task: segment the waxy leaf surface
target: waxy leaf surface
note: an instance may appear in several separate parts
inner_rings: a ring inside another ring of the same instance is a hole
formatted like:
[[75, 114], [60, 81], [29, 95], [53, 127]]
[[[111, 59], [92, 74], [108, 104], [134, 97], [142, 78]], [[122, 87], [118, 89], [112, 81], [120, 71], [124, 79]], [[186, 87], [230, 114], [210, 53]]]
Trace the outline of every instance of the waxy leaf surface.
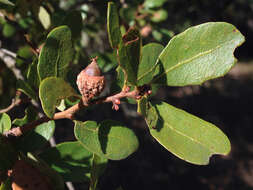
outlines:
[[159, 56], [157, 72], [159, 73], [154, 81], [154, 82], [159, 83], [166, 84], [170, 86], [176, 86], [195, 85], [203, 83], [204, 81], [222, 76], [228, 72], [234, 64], [236, 60], [233, 54], [235, 48], [242, 44], [244, 41], [244, 37], [232, 24], [221, 22], [211, 22], [189, 28], [182, 33], [174, 36]]
[[214, 154], [221, 154], [225, 155], [229, 153], [230, 149], [230, 143], [226, 135], [218, 128], [214, 125], [199, 118], [184, 111], [174, 107], [166, 103], [162, 102], [162, 103], [153, 104], [148, 113], [146, 121], [149, 127], [151, 135], [164, 147], [169, 151], [178, 157], [186, 161], [191, 163], [200, 165], [204, 165], [208, 164], [210, 156]]
[[68, 26], [61, 26], [52, 30], [48, 35], [45, 44], [42, 49], [40, 53], [38, 65], [38, 70], [39, 76], [41, 81], [47, 77], [60, 77], [65, 78], [67, 73], [67, 69], [71, 60], [72, 60], [74, 52], [72, 45], [71, 35], [71, 31]]
[[157, 43], [150, 43], [146, 45], [145, 45], [142, 49], [141, 61], [138, 68], [137, 81], [138, 86], [140, 86], [148, 83], [153, 79], [154, 69], [150, 70], [150, 68], [154, 68], [155, 65], [158, 58], [160, 54], [164, 48], [163, 46]]
[[88, 150], [102, 157], [113, 160], [120, 160], [125, 158], [137, 150], [139, 144], [136, 136], [132, 130], [124, 126], [120, 122], [108, 120], [103, 122], [98, 125], [96, 122], [92, 121], [81, 122], [79, 121], [75, 121], [75, 127], [74, 132], [76, 137], [81, 144]]
[[91, 167], [92, 159], [93, 154], [85, 149], [80, 143], [76, 141], [77, 142], [66, 142], [56, 145], [56, 147], [53, 147], [40, 154], [39, 157], [43, 159], [50, 167], [56, 171], [63, 177], [64, 181], [78, 182], [82, 182], [90, 179], [86, 176], [90, 171]]
[[121, 40], [121, 34], [119, 22], [119, 17], [117, 7], [114, 2], [110, 2], [108, 3], [107, 16], [107, 28], [109, 40], [110, 44], [112, 48], [117, 48]]
[[39, 90], [39, 96], [41, 101], [42, 107], [45, 113], [48, 117], [52, 118], [55, 112], [56, 105], [57, 106], [58, 106], [60, 102], [60, 100], [73, 96], [78, 96], [75, 92], [73, 88], [66, 82], [61, 78], [52, 77], [48, 77], [50, 78], [47, 78], [41, 82]]

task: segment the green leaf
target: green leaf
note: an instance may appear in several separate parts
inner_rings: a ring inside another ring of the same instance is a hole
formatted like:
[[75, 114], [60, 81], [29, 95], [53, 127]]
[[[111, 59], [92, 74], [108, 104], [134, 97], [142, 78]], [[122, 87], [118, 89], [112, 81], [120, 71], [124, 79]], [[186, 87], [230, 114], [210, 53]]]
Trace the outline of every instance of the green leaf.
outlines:
[[50, 77], [43, 80], [40, 85], [39, 92], [39, 96], [41, 101], [42, 107], [45, 113], [48, 117], [52, 118], [55, 112], [56, 105], [57, 106], [58, 106], [60, 102], [60, 100], [73, 96], [78, 96], [75, 92], [73, 88], [66, 82], [61, 78], [51, 77]]
[[209, 161], [209, 157], [215, 154], [220, 154], [227, 155], [230, 151], [230, 144], [229, 140], [225, 134], [218, 128], [214, 125], [199, 118], [184, 111], [174, 107], [166, 103], [162, 102], [163, 103], [154, 104], [149, 111], [146, 121], [150, 129], [151, 135], [164, 147], [169, 151], [178, 157], [188, 162], [195, 164], [202, 165], [206, 165]]
[[48, 143], [49, 139], [53, 136], [55, 128], [55, 122], [53, 121], [49, 121], [47, 122], [39, 125], [34, 129], [36, 130], [33, 130], [21, 137], [18, 144], [18, 149], [21, 150], [26, 153], [27, 152], [33, 152], [40, 149]]
[[32, 121], [36, 120], [37, 116], [37, 114], [34, 108], [32, 107], [28, 107], [25, 111], [25, 116], [22, 118], [17, 118], [11, 123], [14, 125], [18, 126], [22, 126]]
[[7, 178], [5, 181], [4, 180], [0, 186], [0, 190], [12, 190], [11, 186], [12, 182], [11, 178]]
[[93, 156], [91, 172], [90, 189], [88, 190], [96, 190], [96, 188], [98, 181], [99, 178], [103, 173], [106, 168], [106, 167], [108, 160], [106, 158], [100, 157], [95, 154], [93, 154]]
[[155, 8], [160, 7], [168, 0], [145, 0], [144, 5], [145, 8]]
[[142, 116], [146, 117], [148, 102], [147, 98], [148, 97], [144, 96], [139, 100], [137, 102], [137, 107], [138, 105], [137, 109], [137, 113], [141, 114]]
[[76, 141], [77, 142], [66, 142], [56, 145], [56, 147], [53, 147], [45, 151], [38, 156], [43, 159], [50, 167], [56, 171], [63, 177], [64, 181], [78, 182], [82, 182], [90, 179], [86, 176], [90, 171], [91, 167], [92, 159], [93, 154], [85, 149], [84, 148], [80, 143]]
[[69, 12], [65, 18], [64, 19], [62, 24], [65, 25], [66, 25], [70, 28], [73, 40], [74, 39], [78, 38], [80, 37], [83, 26], [83, 22], [81, 12], [79, 11], [74, 11], [76, 10]]
[[4, 37], [9, 38], [13, 37], [16, 32], [16, 29], [12, 24], [6, 23], [3, 25], [2, 33]]
[[119, 46], [118, 53], [120, 63], [120, 67], [124, 70], [125, 76], [126, 81], [132, 84], [132, 85], [136, 85], [137, 81], [137, 76], [138, 68], [140, 60], [142, 41], [141, 43], [141, 37], [139, 31], [135, 28], [130, 28], [127, 33], [123, 36], [122, 41], [121, 41]]
[[222, 22], [210, 22], [189, 28], [184, 32], [172, 38], [172, 39], [160, 55], [158, 61], [159, 69], [158, 67], [159, 73], [154, 82], [159, 83], [166, 84], [170, 86], [176, 86], [195, 85], [203, 83], [204, 81], [222, 76], [229, 71], [236, 61], [235, 57], [233, 55], [234, 49], [244, 42], [244, 37], [233, 25]]
[[88, 150], [99, 156], [109, 159], [114, 160], [120, 160], [125, 158], [137, 150], [139, 144], [138, 140], [133, 131], [126, 127], [122, 126], [122, 124], [116, 121], [108, 120], [98, 125], [95, 121], [89, 121], [83, 122], [75, 121], [75, 125], [74, 132], [76, 137], [81, 144]]
[[8, 114], [4, 113], [2, 114], [0, 114], [0, 134], [2, 134], [6, 131], [10, 130], [11, 128], [11, 120]]
[[16, 5], [14, 4], [8, 0], [0, 0], [0, 4], [1, 3], [9, 5], [14, 6]]
[[30, 63], [27, 73], [27, 82], [35, 89], [39, 89], [40, 82], [37, 68], [38, 62], [37, 58], [36, 60], [35, 58], [32, 63], [31, 65]]
[[65, 78], [67, 73], [67, 71], [69, 64], [73, 57], [74, 53], [73, 46], [72, 48], [71, 32], [68, 26], [61, 26], [52, 30], [48, 35], [45, 44], [42, 49], [39, 58], [38, 66], [38, 70], [39, 76], [41, 81], [47, 77], [60, 77]]
[[119, 22], [119, 18], [117, 6], [113, 2], [109, 2], [108, 4], [107, 15], [107, 28], [109, 40], [110, 44], [112, 48], [117, 48], [121, 40], [121, 34]]
[[9, 169], [11, 169], [17, 159], [17, 153], [10, 143], [8, 142], [6, 138], [1, 135], [0, 136], [0, 167], [0, 171], [4, 173], [5, 172]]
[[37, 96], [36, 92], [35, 92], [28, 82], [20, 79], [18, 80], [17, 81], [17, 90], [20, 90], [21, 91], [28, 96], [33, 99], [36, 100], [38, 99]]
[[139, 65], [138, 70], [137, 78], [138, 82], [137, 81], [138, 86], [140, 86], [148, 83], [153, 79], [154, 69], [150, 70], [151, 67], [152, 69], [155, 65], [158, 58], [164, 47], [162, 45], [155, 43], [149, 43], [142, 48], [142, 52], [141, 61]]
[[40, 6], [39, 10], [38, 17], [42, 25], [45, 29], [48, 29], [50, 27], [51, 23], [50, 15], [47, 11], [43, 6]]

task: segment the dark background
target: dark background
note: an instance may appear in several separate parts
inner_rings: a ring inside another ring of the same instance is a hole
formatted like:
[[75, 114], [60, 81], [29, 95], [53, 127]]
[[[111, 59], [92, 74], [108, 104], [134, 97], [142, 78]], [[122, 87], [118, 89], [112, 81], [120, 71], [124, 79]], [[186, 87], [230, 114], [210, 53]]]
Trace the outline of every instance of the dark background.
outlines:
[[[79, 114], [82, 120], [92, 120], [101, 121], [109, 118], [121, 121], [135, 131], [140, 141], [139, 150], [124, 160], [118, 161], [110, 161], [104, 174], [100, 179], [98, 186], [101, 190], [116, 189], [120, 186], [125, 190], [135, 190], [171, 189], [175, 190], [196, 189], [223, 190], [247, 190], [253, 188], [253, 94], [253, 4], [253, 0], [223, 0], [219, 1], [193, 0], [169, 0], [161, 7], [167, 11], [168, 17], [165, 21], [158, 23], [151, 23], [152, 27], [164, 28], [168, 29], [176, 34], [191, 26], [211, 21], [223, 21], [228, 22], [236, 26], [246, 38], [246, 42], [236, 50], [235, 54], [238, 60], [237, 64], [225, 77], [205, 82], [202, 86], [172, 87], [162, 87], [153, 98], [162, 100], [210, 122], [218, 126], [229, 138], [231, 142], [232, 150], [228, 156], [213, 156], [208, 166], [199, 166], [190, 164], [176, 157], [165, 149], [150, 136], [148, 129], [143, 118], [137, 115], [135, 105], [122, 103], [118, 112], [112, 111], [110, 104], [95, 106]], [[78, 9], [82, 4], [87, 4], [90, 8], [87, 14], [89, 18], [85, 21], [83, 31], [88, 33], [89, 45], [84, 48], [87, 54], [78, 61], [87, 62], [88, 58], [95, 53], [104, 54], [111, 51], [109, 47], [106, 30], [106, 2], [94, 1], [77, 1], [71, 0], [66, 10]], [[15, 82], [10, 79], [11, 72], [0, 62], [1, 83], [0, 90], [1, 106], [3, 107], [9, 104], [15, 91], [10, 88]], [[65, 141], [74, 140], [72, 122], [65, 120], [57, 121], [55, 136], [57, 143]], [[19, 38], [6, 38], [0, 33], [0, 39], [4, 47], [16, 52], [18, 48]], [[119, 4], [120, 8], [126, 5], [130, 7], [137, 7], [143, 1], [125, 1]], [[145, 43], [157, 40], [150, 34], [143, 39]], [[74, 184], [76, 189], [87, 189], [87, 184]], [[19, 115], [18, 111], [14, 110], [12, 117]], [[169, 40], [159, 42], [166, 45]], [[108, 76], [114, 75], [107, 71]], [[95, 36], [91, 37], [93, 31]]]

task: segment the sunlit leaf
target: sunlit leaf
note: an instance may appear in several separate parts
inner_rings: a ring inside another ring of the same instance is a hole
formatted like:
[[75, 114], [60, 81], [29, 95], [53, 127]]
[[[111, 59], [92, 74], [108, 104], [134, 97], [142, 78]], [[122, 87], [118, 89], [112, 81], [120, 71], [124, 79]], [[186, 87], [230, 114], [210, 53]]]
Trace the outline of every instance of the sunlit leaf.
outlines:
[[214, 125], [199, 118], [184, 111], [174, 107], [166, 103], [162, 102], [153, 105], [148, 112], [146, 121], [149, 127], [151, 135], [164, 147], [169, 151], [178, 157], [186, 161], [191, 163], [200, 165], [204, 165], [208, 164], [210, 157], [215, 154], [220, 154], [225, 155], [230, 152], [230, 143], [226, 135], [218, 128]]
[[[170, 86], [177, 86], [194, 85], [203, 83], [204, 81], [222, 76], [230, 70], [236, 61], [233, 53], [236, 48], [244, 42], [244, 37], [233, 25], [222, 22], [211, 22], [189, 28], [184, 32], [178, 35], [174, 36], [159, 56], [157, 72], [159, 73], [154, 81], [154, 82], [159, 83], [166, 84]], [[150, 69], [151, 71], [154, 67]]]

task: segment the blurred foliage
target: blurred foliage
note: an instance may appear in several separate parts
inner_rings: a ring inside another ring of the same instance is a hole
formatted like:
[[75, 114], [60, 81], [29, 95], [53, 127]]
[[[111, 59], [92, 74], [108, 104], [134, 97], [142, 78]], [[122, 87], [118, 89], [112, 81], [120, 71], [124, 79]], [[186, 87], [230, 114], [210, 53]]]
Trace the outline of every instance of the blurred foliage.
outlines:
[[[26, 76], [32, 65], [32, 57], [35, 56], [36, 48], [41, 48], [49, 32], [54, 28], [64, 24], [69, 26], [74, 38], [74, 42], [73, 47], [75, 52], [75, 56], [70, 66], [73, 67], [67, 77], [72, 86], [75, 88], [75, 77], [80, 69], [85, 67], [90, 61], [91, 57], [99, 56], [98, 63], [103, 72], [107, 74], [116, 74], [112, 71], [117, 65], [117, 61], [114, 57], [115, 53], [111, 48], [107, 38], [106, 25], [106, 14], [107, 1], [95, 0], [48, 0], [44, 1], [40, 0], [31, 1], [27, 0], [0, 0], [0, 48], [4, 48], [17, 53], [19, 57], [16, 58], [17, 66], [21, 71], [23, 76]], [[121, 33], [124, 34], [130, 27], [135, 25], [140, 29], [144, 45], [148, 42], [158, 42], [164, 45], [176, 34], [181, 32], [191, 26], [205, 22], [212, 21], [225, 21], [234, 24], [246, 36], [247, 40], [243, 47], [238, 50], [243, 58], [248, 59], [252, 59], [253, 38], [253, 0], [224, 0], [220, 1], [176, 0], [123, 0], [119, 1], [113, 0], [117, 5], [120, 16]], [[15, 97], [16, 81], [15, 77], [10, 69], [0, 60], [0, 108], [4, 108], [11, 103], [11, 99]], [[183, 166], [179, 172], [178, 176], [182, 176], [181, 173], [187, 173], [190, 169], [180, 162], [172, 160], [172, 162]], [[174, 170], [178, 169], [173, 166], [169, 170]], [[136, 169], [137, 165], [133, 164], [132, 168]], [[151, 169], [147, 165], [145, 169]]]

